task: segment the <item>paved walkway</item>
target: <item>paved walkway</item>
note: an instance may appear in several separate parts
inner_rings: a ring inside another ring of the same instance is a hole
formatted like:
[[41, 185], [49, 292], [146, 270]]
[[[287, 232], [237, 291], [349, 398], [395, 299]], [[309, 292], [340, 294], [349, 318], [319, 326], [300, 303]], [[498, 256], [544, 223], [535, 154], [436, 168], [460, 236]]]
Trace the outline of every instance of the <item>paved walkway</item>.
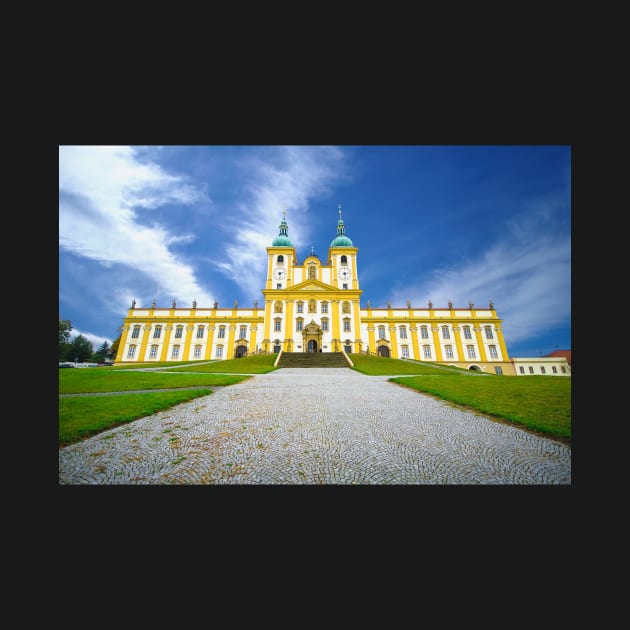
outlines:
[[390, 376], [368, 376], [346, 368], [283, 368], [216, 391], [206, 396], [114, 429], [59, 450], [59, 484], [258, 484], [387, 484], [532, 485], [571, 484], [571, 447], [458, 408], [387, 381]]

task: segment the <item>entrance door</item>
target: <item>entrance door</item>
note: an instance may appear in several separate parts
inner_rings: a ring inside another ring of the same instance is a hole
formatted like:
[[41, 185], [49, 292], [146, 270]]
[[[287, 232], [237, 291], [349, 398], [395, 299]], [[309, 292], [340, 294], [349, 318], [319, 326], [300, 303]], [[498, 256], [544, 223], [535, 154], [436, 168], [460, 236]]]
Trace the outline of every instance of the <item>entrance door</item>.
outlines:
[[378, 354], [379, 356], [388, 357], [390, 356], [389, 349], [385, 346], [380, 346], [378, 350]]
[[236, 350], [235, 357], [235, 358], [239, 358], [244, 357], [247, 355], [247, 348], [244, 346], [238, 346]]
[[315, 353], [313, 352], [317, 352], [317, 342], [314, 340], [309, 340], [308, 343], [308, 352]]

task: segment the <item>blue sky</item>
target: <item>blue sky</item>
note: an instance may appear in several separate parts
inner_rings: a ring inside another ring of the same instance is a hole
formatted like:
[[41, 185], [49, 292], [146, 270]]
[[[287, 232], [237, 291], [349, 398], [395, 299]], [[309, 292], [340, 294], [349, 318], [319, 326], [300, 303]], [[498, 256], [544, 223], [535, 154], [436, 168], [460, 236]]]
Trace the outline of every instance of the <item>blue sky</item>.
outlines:
[[369, 146], [80, 146], [59, 146], [59, 317], [73, 321], [72, 336], [83, 334], [98, 348], [105, 340], [112, 343], [134, 298], [138, 307], [159, 306], [189, 307], [194, 299], [201, 308], [217, 300], [220, 306], [263, 304], [267, 249], [276, 235], [284, 210], [300, 263], [313, 250], [325, 262], [331, 240], [335, 237], [340, 203], [347, 234], [356, 245], [362, 308], [369, 299], [373, 307], [405, 306], [408, 299], [415, 306], [447, 307], [448, 301], [465, 309], [470, 301], [483, 308], [492, 300], [502, 323], [510, 357], [540, 356], [558, 349], [571, 349], [571, 146], [452, 146], [379, 145]]

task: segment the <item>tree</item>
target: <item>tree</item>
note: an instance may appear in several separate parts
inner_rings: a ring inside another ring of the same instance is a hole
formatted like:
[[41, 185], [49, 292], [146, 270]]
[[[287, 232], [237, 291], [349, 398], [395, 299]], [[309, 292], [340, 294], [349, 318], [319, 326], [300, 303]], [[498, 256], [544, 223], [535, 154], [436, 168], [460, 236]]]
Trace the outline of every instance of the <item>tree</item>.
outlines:
[[72, 329], [72, 324], [70, 320], [63, 320], [59, 319], [59, 340], [58, 357], [60, 361], [65, 360], [67, 351], [69, 346], [70, 337], [70, 333]]
[[105, 360], [109, 358], [111, 353], [109, 343], [105, 340], [94, 354], [93, 360], [100, 363], [104, 362]]
[[77, 335], [69, 345], [66, 355], [67, 360], [82, 362], [89, 362], [94, 352], [92, 344], [87, 338], [82, 335]]

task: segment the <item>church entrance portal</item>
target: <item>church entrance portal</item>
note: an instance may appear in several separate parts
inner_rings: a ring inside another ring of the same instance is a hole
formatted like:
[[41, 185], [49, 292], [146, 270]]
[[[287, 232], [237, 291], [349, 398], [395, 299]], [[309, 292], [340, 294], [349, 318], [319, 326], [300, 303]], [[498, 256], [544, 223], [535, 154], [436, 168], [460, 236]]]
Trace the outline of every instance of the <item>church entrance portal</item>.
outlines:
[[385, 346], [380, 346], [378, 349], [378, 355], [381, 356], [385, 357], [389, 357], [390, 355], [389, 349]]
[[238, 346], [235, 353], [235, 358], [241, 358], [246, 356], [247, 354], [247, 350], [246, 346]]
[[303, 345], [304, 351], [311, 353], [318, 352], [322, 346], [322, 342], [323, 332], [320, 326], [312, 320], [311, 322], [304, 327], [302, 332], [303, 340]]

